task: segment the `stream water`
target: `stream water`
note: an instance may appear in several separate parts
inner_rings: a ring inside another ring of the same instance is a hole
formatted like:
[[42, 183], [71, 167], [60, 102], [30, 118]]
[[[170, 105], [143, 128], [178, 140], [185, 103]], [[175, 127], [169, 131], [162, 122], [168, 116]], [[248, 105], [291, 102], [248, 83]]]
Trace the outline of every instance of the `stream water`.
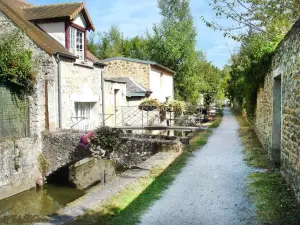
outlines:
[[0, 201], [0, 224], [29, 224], [33, 222], [42, 222], [45, 218], [45, 217], [54, 213], [65, 206], [69, 203], [84, 195], [86, 192], [75, 189], [63, 186], [48, 184], [44, 189], [36, 190], [38, 189], [33, 189], [16, 195]]

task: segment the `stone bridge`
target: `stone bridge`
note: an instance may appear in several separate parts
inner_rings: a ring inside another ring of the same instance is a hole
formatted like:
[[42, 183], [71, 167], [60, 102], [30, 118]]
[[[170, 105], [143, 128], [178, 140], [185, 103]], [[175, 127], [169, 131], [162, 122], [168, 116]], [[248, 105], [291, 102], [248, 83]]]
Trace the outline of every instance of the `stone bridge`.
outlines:
[[[186, 142], [188, 140], [175, 137], [171, 137], [155, 135], [140, 135], [124, 134], [121, 138], [121, 142], [117, 149], [112, 156], [113, 160], [120, 164], [131, 166], [135, 165], [145, 160], [160, 151], [179, 150], [182, 148], [182, 142]], [[91, 156], [89, 151], [83, 148], [78, 146], [82, 132], [68, 130], [64, 131], [51, 133], [43, 133], [42, 148], [43, 154], [49, 164], [49, 170], [47, 176], [63, 167], [71, 165], [78, 161]]]

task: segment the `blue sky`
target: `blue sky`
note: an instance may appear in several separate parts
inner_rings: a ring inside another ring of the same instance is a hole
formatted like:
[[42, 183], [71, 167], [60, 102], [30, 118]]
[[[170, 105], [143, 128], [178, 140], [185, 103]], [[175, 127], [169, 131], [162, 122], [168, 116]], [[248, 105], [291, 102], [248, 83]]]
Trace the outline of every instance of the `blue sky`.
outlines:
[[[96, 27], [96, 31], [107, 31], [111, 25], [117, 25], [127, 38], [146, 33], [145, 32], [147, 28], [150, 32], [154, 23], [159, 23], [160, 19], [159, 11], [156, 0], [95, 0], [85, 0], [89, 12]], [[205, 52], [207, 59], [220, 68], [221, 68], [227, 63], [230, 58], [230, 54], [234, 53], [238, 48], [239, 44], [232, 40], [227, 38], [224, 38], [222, 33], [218, 31], [214, 31], [206, 26], [199, 17], [203, 16], [208, 19], [214, 18], [214, 13], [207, 3], [210, 0], [190, 0], [192, 13], [194, 18], [195, 25], [198, 33], [197, 38], [197, 47]], [[27, 0], [31, 3], [39, 5], [66, 2], [65, 0]], [[224, 21], [230, 26], [230, 22]]]

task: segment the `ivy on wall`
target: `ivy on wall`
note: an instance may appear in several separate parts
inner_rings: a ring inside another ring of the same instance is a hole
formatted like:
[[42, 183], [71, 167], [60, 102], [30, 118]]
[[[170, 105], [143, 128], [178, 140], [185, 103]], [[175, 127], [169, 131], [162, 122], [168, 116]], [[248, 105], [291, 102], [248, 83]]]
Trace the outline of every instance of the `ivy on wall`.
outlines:
[[25, 47], [25, 41], [24, 34], [19, 32], [13, 32], [10, 34], [0, 35], [0, 85], [7, 87], [14, 94], [18, 97], [22, 99], [26, 96], [31, 95], [33, 91], [34, 87], [36, 83], [36, 72], [35, 70], [36, 66], [32, 58], [32, 51]]

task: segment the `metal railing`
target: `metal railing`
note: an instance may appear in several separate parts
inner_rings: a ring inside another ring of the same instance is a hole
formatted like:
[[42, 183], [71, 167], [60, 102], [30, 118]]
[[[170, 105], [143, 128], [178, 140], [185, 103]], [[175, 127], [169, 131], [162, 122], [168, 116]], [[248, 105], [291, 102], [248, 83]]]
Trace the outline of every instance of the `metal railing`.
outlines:
[[191, 126], [201, 126], [201, 122], [208, 116], [210, 109], [206, 109], [204, 106], [196, 105], [187, 105], [185, 111], [180, 113], [176, 112], [163, 111], [158, 108], [152, 109], [148, 107], [130, 106], [123, 106], [117, 107], [116, 113], [115, 117], [116, 123], [115, 122], [116, 127], [140, 127], [145, 128], [143, 127], [160, 126], [186, 126], [184, 127]]

